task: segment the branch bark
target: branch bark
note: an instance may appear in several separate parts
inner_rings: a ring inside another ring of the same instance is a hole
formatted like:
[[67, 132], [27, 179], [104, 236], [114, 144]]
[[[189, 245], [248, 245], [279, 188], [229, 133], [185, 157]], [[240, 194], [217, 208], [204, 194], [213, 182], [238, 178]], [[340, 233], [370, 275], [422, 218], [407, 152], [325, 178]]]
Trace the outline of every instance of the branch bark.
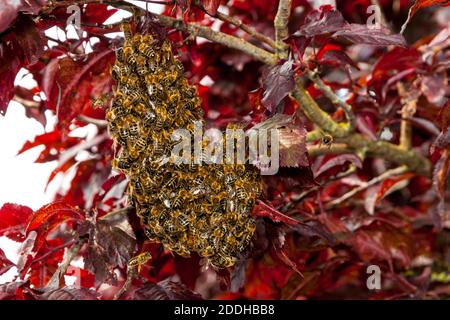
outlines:
[[412, 127], [411, 120], [416, 112], [417, 106], [417, 99], [408, 94], [407, 90], [406, 90], [404, 85], [399, 81], [397, 85], [398, 92], [401, 98], [402, 106], [401, 114], [402, 120], [401, 119], [400, 140], [400, 147], [406, 150], [411, 149], [412, 145]]
[[309, 119], [320, 127], [324, 131], [330, 134], [334, 137], [344, 137], [348, 135], [348, 130], [349, 124], [341, 124], [337, 123], [331, 118], [329, 114], [322, 110], [315, 101], [310, 95], [304, 87], [300, 78], [296, 78], [296, 88], [292, 93], [292, 97], [298, 102], [301, 107], [301, 109]]
[[275, 35], [275, 40], [277, 51], [277, 57], [284, 59], [288, 58], [287, 50], [288, 52], [288, 46], [282, 41], [289, 36], [288, 24], [291, 13], [292, 0], [279, 0], [278, 10], [274, 21]]

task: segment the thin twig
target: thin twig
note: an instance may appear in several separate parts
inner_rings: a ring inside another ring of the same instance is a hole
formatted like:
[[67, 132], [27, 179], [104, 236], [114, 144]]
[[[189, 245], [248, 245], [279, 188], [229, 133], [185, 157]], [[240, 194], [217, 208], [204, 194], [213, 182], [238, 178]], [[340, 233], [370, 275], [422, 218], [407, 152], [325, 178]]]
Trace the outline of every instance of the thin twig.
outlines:
[[287, 51], [288, 47], [283, 40], [287, 38], [289, 35], [288, 25], [291, 12], [292, 0], [280, 0], [279, 3], [277, 13], [274, 21], [275, 35], [275, 39], [277, 51], [277, 57], [285, 59], [287, 58]]
[[319, 77], [317, 73], [310, 70], [306, 70], [305, 73], [308, 78], [313, 82], [315, 87], [324, 93], [325, 96], [334, 104], [340, 106], [344, 110], [348, 123], [347, 129], [349, 133], [353, 131], [355, 127], [355, 117], [351, 106], [346, 102], [337, 96], [329, 86], [323, 82], [323, 80]]
[[216, 17], [223, 21], [227, 22], [239, 28], [244, 31], [257, 40], [258, 40], [268, 45], [272, 48], [276, 49], [276, 45], [275, 41], [261, 33], [260, 33], [250, 26], [245, 24], [240, 20], [234, 17], [232, 17], [220, 12], [217, 12]]
[[106, 120], [97, 119], [93, 118], [83, 115], [78, 115], [77, 118], [79, 120], [86, 123], [93, 124], [100, 128], [106, 128], [108, 124]]
[[63, 249], [76, 242], [77, 241], [73, 239], [59, 246], [52, 248], [52, 249], [33, 261], [31, 264], [32, 265], [44, 260], [49, 256], [53, 254], [57, 251]]
[[[257, 30], [252, 27], [248, 25], [243, 23], [240, 19], [230, 16], [219, 11], [212, 17], [217, 18], [224, 22], [226, 22], [237, 27], [245, 32], [257, 40], [261, 41], [261, 42], [266, 44], [273, 49], [277, 48], [274, 40], [257, 31]], [[199, 0], [195, 0], [194, 3], [206, 13], [209, 14], [204, 8], [203, 3]]]
[[355, 188], [345, 194], [339, 198], [329, 202], [326, 204], [325, 209], [331, 209], [343, 203], [357, 194], [391, 177], [402, 174], [408, 171], [408, 166], [401, 166], [394, 169], [389, 170], [358, 187]]
[[401, 82], [397, 82], [397, 87], [400, 98], [401, 96], [402, 108], [401, 113], [402, 121], [401, 119], [400, 142], [400, 147], [406, 150], [411, 149], [412, 145], [412, 125], [411, 121], [416, 111], [417, 103], [417, 99], [408, 94], [408, 93], [404, 86]]
[[45, 288], [45, 290], [53, 290], [58, 288], [59, 286], [60, 281], [66, 272], [70, 264], [73, 259], [78, 253], [84, 243], [84, 240], [79, 240], [67, 253], [65, 256], [63, 261], [53, 275], [47, 284]]
[[356, 172], [357, 169], [355, 165], [350, 165], [349, 169], [343, 172], [341, 172], [334, 176], [327, 179], [327, 181], [322, 185], [318, 185], [311, 188], [299, 194], [295, 195], [292, 196], [290, 200], [280, 211], [285, 212], [291, 209], [297, 203], [301, 201], [307, 196], [312, 193], [317, 191], [324, 187], [325, 185], [338, 180], [346, 177]]

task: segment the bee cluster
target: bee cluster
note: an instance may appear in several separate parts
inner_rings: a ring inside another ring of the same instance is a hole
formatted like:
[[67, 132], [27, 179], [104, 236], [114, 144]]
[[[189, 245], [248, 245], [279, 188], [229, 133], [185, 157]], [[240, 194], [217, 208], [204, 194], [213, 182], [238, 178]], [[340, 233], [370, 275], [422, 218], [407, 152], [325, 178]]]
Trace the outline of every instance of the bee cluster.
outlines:
[[185, 164], [167, 162], [162, 165], [160, 160], [165, 157], [170, 157], [174, 143], [171, 138], [173, 131], [181, 127], [193, 133], [195, 121], [202, 121], [201, 101], [197, 94], [195, 86], [190, 85], [184, 76], [182, 63], [175, 58], [168, 40], [160, 41], [151, 34], [131, 34], [125, 30], [125, 44], [117, 52], [116, 62], [112, 70], [112, 76], [117, 82], [114, 99], [106, 115], [110, 133], [120, 150], [113, 162], [113, 166], [126, 174], [130, 182], [129, 192], [130, 200], [145, 227], [145, 233], [151, 240], [162, 243], [167, 248], [183, 256], [188, 256], [194, 251], [206, 258], [217, 268], [233, 266], [237, 255], [249, 245], [257, 223], [248, 215], [262, 190], [260, 176], [254, 167], [248, 164], [235, 165], [199, 164], [192, 162]]

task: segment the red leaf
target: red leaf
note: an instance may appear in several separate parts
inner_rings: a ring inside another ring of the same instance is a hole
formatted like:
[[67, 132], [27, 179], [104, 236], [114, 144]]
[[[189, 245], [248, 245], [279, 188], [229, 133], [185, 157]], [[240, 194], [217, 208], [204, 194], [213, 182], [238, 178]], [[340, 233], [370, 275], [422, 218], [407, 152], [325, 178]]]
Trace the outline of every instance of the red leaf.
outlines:
[[253, 215], [257, 217], [266, 217], [273, 221], [274, 222], [281, 222], [285, 223], [289, 225], [296, 225], [300, 222], [295, 219], [285, 215], [279, 211], [260, 200], [258, 200], [254, 210], [253, 211]]
[[34, 141], [27, 141], [23, 146], [18, 152], [18, 155], [30, 149], [40, 145], [44, 145], [45, 149], [41, 153], [36, 161], [39, 163], [56, 160], [58, 158], [58, 154], [67, 149], [72, 147], [77, 144], [80, 140], [80, 138], [71, 137], [67, 137], [63, 136], [63, 132], [56, 128], [54, 131], [45, 133], [41, 135], [35, 137]]
[[37, 237], [33, 249], [36, 252], [40, 250], [48, 234], [62, 223], [69, 219], [74, 219], [80, 221], [84, 220], [84, 216], [80, 210], [61, 201], [57, 201], [44, 206], [36, 211], [31, 218], [26, 229], [26, 233], [28, 234], [32, 231], [37, 231]]
[[43, 225], [47, 224], [52, 220], [54, 227], [56, 223], [60, 223], [69, 218], [84, 219], [84, 217], [80, 210], [72, 206], [66, 204], [60, 201], [58, 201], [44, 206], [36, 211], [31, 218], [26, 229], [27, 233], [33, 230], [42, 229]]
[[22, 290], [21, 287], [25, 285], [27, 283], [24, 281], [14, 281], [16, 282], [11, 282], [5, 283], [0, 285], [0, 300], [20, 300], [21, 298], [21, 294], [20, 294]]
[[0, 247], [0, 276], [6, 272], [13, 266], [14, 266], [14, 262], [13, 264], [6, 256], [2, 249]]
[[420, 52], [414, 48], [404, 49], [406, 48], [397, 47], [382, 56], [375, 66], [372, 73], [371, 78], [367, 85], [370, 93], [375, 96], [379, 101], [384, 101], [385, 95], [383, 92], [387, 89], [384, 87], [388, 84], [392, 85], [402, 79], [399, 79], [393, 83], [388, 81], [404, 71], [410, 70], [414, 73], [421, 71], [422, 61]]
[[448, 81], [447, 77], [445, 73], [437, 73], [428, 76], [424, 76], [421, 82], [421, 89], [423, 93], [426, 97], [430, 103], [439, 104], [444, 98], [445, 100], [446, 90], [448, 86]]
[[83, 17], [83, 23], [88, 24], [101, 24], [118, 11], [118, 9], [112, 8], [105, 4], [101, 4], [89, 3], [84, 10]]
[[264, 72], [263, 77], [263, 81], [264, 95], [262, 101], [263, 105], [271, 112], [275, 112], [278, 105], [295, 87], [294, 72], [292, 68], [293, 66], [293, 60], [289, 60], [281, 64], [277, 65], [270, 68]]
[[[14, 96], [14, 81], [16, 76], [22, 65], [22, 62], [20, 58], [21, 50], [15, 42], [4, 42], [2, 38], [0, 38], [0, 106], [0, 115], [6, 113], [7, 108], [10, 101]], [[1, 12], [0, 15], [0, 22], [1, 20]]]
[[437, 218], [441, 221], [438, 221], [438, 227], [440, 228], [442, 221], [446, 219], [445, 202], [445, 193], [447, 184], [450, 174], [450, 149], [445, 149], [442, 154], [441, 158], [435, 166], [433, 174], [433, 186], [436, 193], [439, 201], [436, 207], [437, 213]]
[[383, 26], [376, 28], [371, 28], [366, 25], [358, 24], [349, 24], [334, 33], [333, 37], [341, 37], [353, 43], [380, 46], [396, 45], [397, 46], [406, 47], [406, 42], [402, 35], [398, 34], [390, 34], [390, 30]]
[[323, 64], [327, 64], [333, 66], [351, 66], [358, 70], [360, 70], [356, 63], [343, 51], [337, 50], [327, 50], [324, 52], [321, 50], [318, 55], [318, 59], [319, 63]]
[[87, 106], [91, 105], [91, 100], [98, 98], [100, 94], [107, 93], [111, 90], [112, 84], [109, 69], [113, 61], [114, 56], [113, 51], [109, 49], [101, 52], [93, 52], [89, 57], [88, 62], [73, 61], [71, 58], [56, 59], [49, 63], [44, 72], [43, 83], [43, 89], [48, 98], [47, 103], [49, 107], [57, 113], [60, 127], [71, 121], [75, 116], [83, 111]]
[[221, 0], [202, 0], [203, 7], [204, 7], [208, 14], [212, 15], [212, 16], [216, 15], [218, 9], [220, 5]]
[[4, 204], [0, 210], [0, 236], [6, 236], [15, 241], [22, 242], [25, 237], [24, 231], [28, 220], [33, 213], [33, 210], [28, 207], [14, 204], [6, 203], [8, 204]]
[[14, 28], [14, 32], [17, 41], [21, 47], [23, 51], [25, 58], [25, 64], [31, 64], [37, 61], [38, 58], [43, 54], [44, 48], [47, 43], [42, 32], [38, 30], [34, 21], [28, 16], [20, 16], [15, 24]]
[[378, 203], [384, 198], [393, 192], [398, 190], [404, 188], [415, 175], [412, 173], [408, 173], [384, 180], [381, 184], [368, 189], [365, 195], [365, 208], [370, 215], [374, 214], [375, 208]]
[[320, 166], [316, 171], [315, 169], [315, 177], [318, 177], [325, 172], [335, 167], [344, 165], [348, 162], [352, 163], [354, 165], [358, 168], [362, 168], [362, 163], [360, 159], [356, 156], [352, 154], [342, 154], [344, 155], [339, 155], [327, 160], [323, 163]]

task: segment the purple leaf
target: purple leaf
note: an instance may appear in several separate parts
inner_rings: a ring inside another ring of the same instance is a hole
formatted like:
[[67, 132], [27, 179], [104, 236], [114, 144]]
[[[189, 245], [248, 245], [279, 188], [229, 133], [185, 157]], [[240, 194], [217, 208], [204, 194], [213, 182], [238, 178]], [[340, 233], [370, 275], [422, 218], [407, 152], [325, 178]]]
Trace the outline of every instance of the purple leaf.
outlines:
[[198, 294], [190, 290], [182, 284], [177, 282], [169, 281], [171, 280], [167, 279], [155, 284], [151, 283], [147, 283], [131, 294], [126, 299], [141, 300], [202, 300], [202, 297]]
[[47, 292], [40, 296], [38, 296], [38, 300], [97, 300], [97, 294], [95, 291], [85, 288], [79, 288], [72, 286], [62, 288], [58, 289]]
[[274, 66], [268, 69], [263, 75], [263, 83], [264, 93], [262, 101], [263, 106], [271, 112], [274, 112], [279, 103], [295, 88], [294, 72], [292, 68], [293, 64], [293, 60], [288, 60], [282, 64]]
[[406, 42], [403, 36], [399, 34], [390, 34], [390, 30], [386, 27], [382, 26], [375, 28], [371, 28], [366, 25], [356, 24], [349, 24], [334, 33], [333, 37], [341, 37], [353, 43], [380, 46], [394, 45], [403, 47], [407, 46]]
[[331, 10], [326, 6], [319, 9], [321, 10], [315, 10], [309, 13], [305, 20], [305, 24], [298, 31], [293, 34], [293, 36], [298, 37], [304, 36], [308, 37], [312, 37], [329, 33], [332, 33], [341, 29], [348, 24], [347, 23], [340, 12], [335, 10]]
[[358, 168], [362, 168], [362, 163], [360, 159], [356, 156], [352, 154], [343, 154], [330, 159], [323, 164], [316, 170], [315, 171], [315, 177], [317, 177], [328, 170], [337, 166], [341, 166], [347, 162], [349, 162], [353, 164]]

